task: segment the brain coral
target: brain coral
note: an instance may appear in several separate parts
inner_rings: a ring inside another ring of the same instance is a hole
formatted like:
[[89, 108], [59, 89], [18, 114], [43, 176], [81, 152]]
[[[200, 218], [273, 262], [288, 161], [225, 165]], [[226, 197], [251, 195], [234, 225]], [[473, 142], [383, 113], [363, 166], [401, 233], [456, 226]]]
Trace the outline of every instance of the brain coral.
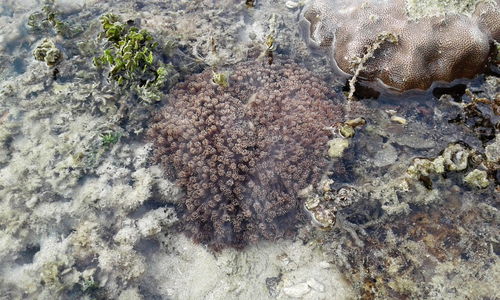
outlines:
[[182, 219], [184, 229], [195, 241], [204, 243], [214, 249], [220, 249], [228, 246], [240, 248], [261, 238], [270, 240], [293, 235], [297, 224], [304, 217], [302, 202], [297, 196], [298, 191], [319, 180], [327, 165], [325, 158], [330, 132], [324, 128], [339, 121], [340, 111], [328, 98], [332, 97], [326, 84], [298, 65], [278, 62], [271, 66], [252, 63], [239, 64], [231, 75], [228, 88], [212, 83], [212, 72], [208, 71], [192, 76], [175, 88], [168, 97], [168, 105], [155, 116], [153, 124], [148, 133], [155, 146], [155, 157], [186, 191], [183, 203], [185, 213]]
[[[492, 41], [500, 39], [500, 13], [498, 0], [449, 0], [445, 1], [429, 0], [395, 0], [391, 1], [373, 0], [311, 0], [305, 9], [301, 21], [301, 27], [309, 44], [314, 48], [324, 48], [332, 59], [336, 71], [346, 76], [359, 73], [359, 77], [368, 81], [375, 81], [396, 91], [403, 91], [413, 89], [428, 89], [434, 81], [449, 82], [459, 78], [470, 78], [485, 70], [489, 57], [492, 52]], [[398, 41], [380, 38], [389, 34], [395, 36]]]

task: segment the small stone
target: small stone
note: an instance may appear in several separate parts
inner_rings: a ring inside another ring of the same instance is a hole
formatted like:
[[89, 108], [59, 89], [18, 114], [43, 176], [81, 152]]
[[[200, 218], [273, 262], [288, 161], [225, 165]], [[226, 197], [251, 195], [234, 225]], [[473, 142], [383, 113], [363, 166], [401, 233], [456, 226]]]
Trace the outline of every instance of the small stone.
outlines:
[[334, 138], [328, 142], [329, 149], [328, 151], [328, 155], [332, 158], [337, 158], [342, 157], [344, 150], [349, 146], [349, 142], [347, 139], [341, 138]]
[[284, 294], [290, 297], [295, 298], [299, 298], [305, 296], [311, 289], [311, 288], [307, 283], [303, 282], [293, 286], [287, 287], [286, 286], [283, 290]]
[[362, 126], [366, 124], [366, 120], [363, 118], [359, 117], [354, 119], [346, 121], [345, 124], [350, 126], [354, 128], [360, 126]]
[[294, 9], [298, 7], [298, 3], [294, 1], [287, 1], [285, 4], [286, 7], [290, 9]]
[[488, 161], [495, 163], [496, 163], [500, 162], [500, 137], [497, 135], [493, 143], [490, 144], [485, 147], [485, 153]]
[[313, 278], [311, 278], [307, 280], [307, 282], [308, 286], [315, 290], [319, 292], [324, 292], [325, 288], [324, 289], [324, 285], [317, 281]]
[[489, 182], [487, 178], [487, 174], [486, 172], [482, 170], [475, 169], [465, 176], [464, 181], [469, 184], [475, 187], [480, 188], [485, 188], [489, 186]]
[[350, 138], [354, 136], [355, 132], [353, 127], [349, 125], [342, 125], [339, 130], [341, 135], [345, 138]]
[[391, 116], [391, 121], [394, 122], [404, 125], [408, 124], [407, 123], [407, 120], [405, 118], [398, 116], [395, 115]]

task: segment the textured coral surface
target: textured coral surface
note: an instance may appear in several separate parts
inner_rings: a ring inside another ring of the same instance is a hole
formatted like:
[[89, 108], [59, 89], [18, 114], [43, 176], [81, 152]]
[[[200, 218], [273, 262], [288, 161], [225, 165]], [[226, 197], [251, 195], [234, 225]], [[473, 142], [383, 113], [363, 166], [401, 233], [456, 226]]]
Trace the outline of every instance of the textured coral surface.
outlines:
[[325, 154], [330, 133], [324, 129], [339, 120], [340, 110], [328, 99], [330, 95], [325, 84], [306, 70], [295, 64], [275, 64], [267, 67], [254, 62], [239, 65], [231, 75], [228, 88], [213, 84], [211, 70], [194, 76], [175, 88], [168, 99], [169, 103], [163, 111], [156, 115], [155, 122], [149, 133], [156, 146], [156, 156], [158, 161], [175, 173], [179, 183], [187, 192], [184, 204], [186, 209], [185, 226], [194, 239], [216, 248], [226, 245], [240, 247], [259, 238], [272, 239], [291, 235], [300, 213], [301, 207], [297, 194], [299, 190], [319, 179], [326, 167]]
[[[491, 50], [491, 41], [500, 39], [500, 12], [497, 1], [458, 1], [463, 7], [465, 2], [471, 2], [460, 9], [450, 4], [454, 9], [439, 4], [435, 10], [425, 9], [413, 1], [407, 2], [403, 0], [387, 1], [378, 1], [312, 0], [304, 11], [302, 22], [306, 39], [312, 46], [325, 48], [338, 72], [345, 74], [354, 74], [359, 65], [359, 60], [364, 57], [368, 58], [362, 67], [360, 77], [370, 81], [379, 80], [385, 85], [399, 91], [414, 89], [427, 89], [436, 81], [448, 82], [461, 78], [470, 78], [485, 70]], [[367, 53], [367, 49], [374, 44], [379, 36], [389, 33], [397, 37], [397, 43], [386, 42], [372, 53]]]

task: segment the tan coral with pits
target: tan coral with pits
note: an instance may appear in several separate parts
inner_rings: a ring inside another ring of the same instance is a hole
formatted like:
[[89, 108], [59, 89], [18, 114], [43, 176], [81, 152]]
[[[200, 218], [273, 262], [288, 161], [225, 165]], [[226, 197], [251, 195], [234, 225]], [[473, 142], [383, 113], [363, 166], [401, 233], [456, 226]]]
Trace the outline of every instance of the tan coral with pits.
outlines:
[[[376, 0], [312, 0], [304, 10], [301, 23], [306, 40], [311, 47], [324, 49], [332, 59], [336, 71], [345, 76], [359, 74], [359, 79], [379, 83], [386, 87], [399, 92], [414, 89], [427, 89], [435, 82], [448, 82], [461, 78], [471, 78], [484, 71], [493, 52], [493, 40], [500, 40], [500, 13], [498, 0], [448, 0], [444, 1], [428, 0], [423, 1], [403, 0], [386, 1]], [[377, 37], [389, 33], [397, 37], [397, 42], [387, 42], [375, 47], [374, 53], [367, 53], [377, 41]], [[359, 59], [369, 58], [362, 64], [360, 69]], [[423, 5], [434, 9], [422, 9]]]

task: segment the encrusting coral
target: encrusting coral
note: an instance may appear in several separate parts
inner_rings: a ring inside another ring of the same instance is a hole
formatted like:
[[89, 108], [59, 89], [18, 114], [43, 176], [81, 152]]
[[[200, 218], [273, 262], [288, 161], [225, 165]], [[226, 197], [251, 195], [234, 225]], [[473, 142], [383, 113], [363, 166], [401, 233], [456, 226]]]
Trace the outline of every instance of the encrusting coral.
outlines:
[[252, 62], [238, 65], [229, 77], [229, 85], [225, 87], [213, 83], [211, 70], [190, 77], [173, 90], [168, 98], [168, 104], [155, 118], [148, 135], [154, 142], [156, 159], [166, 168], [167, 174], [177, 177], [178, 183], [187, 191], [183, 203], [186, 212], [183, 217], [185, 230], [195, 241], [204, 243], [214, 249], [220, 249], [228, 246], [240, 248], [261, 238], [272, 240], [293, 235], [295, 227], [303, 215], [302, 200], [297, 195], [299, 191], [314, 182], [318, 182], [329, 164], [326, 159], [327, 143], [332, 134], [327, 128], [340, 120], [341, 110], [327, 99], [333, 97], [325, 83], [303, 68], [295, 64], [275, 62], [271, 67]]
[[[460, 1], [455, 5], [441, 5], [439, 1], [426, 1], [436, 3], [434, 10], [426, 9], [424, 15], [420, 6], [409, 0], [382, 1], [342, 0], [312, 0], [305, 9], [301, 24], [307, 42], [312, 47], [326, 49], [333, 62], [336, 71], [345, 76], [354, 75], [369, 82], [377, 82], [396, 91], [404, 91], [414, 89], [427, 89], [436, 81], [448, 82], [462, 78], [470, 78], [485, 70], [489, 59], [493, 52], [492, 42], [500, 39], [500, 13], [498, 1], [486, 1], [480, 0]], [[391, 35], [396, 38], [373, 47], [381, 36]], [[460, 5], [466, 1], [468, 5]]]

